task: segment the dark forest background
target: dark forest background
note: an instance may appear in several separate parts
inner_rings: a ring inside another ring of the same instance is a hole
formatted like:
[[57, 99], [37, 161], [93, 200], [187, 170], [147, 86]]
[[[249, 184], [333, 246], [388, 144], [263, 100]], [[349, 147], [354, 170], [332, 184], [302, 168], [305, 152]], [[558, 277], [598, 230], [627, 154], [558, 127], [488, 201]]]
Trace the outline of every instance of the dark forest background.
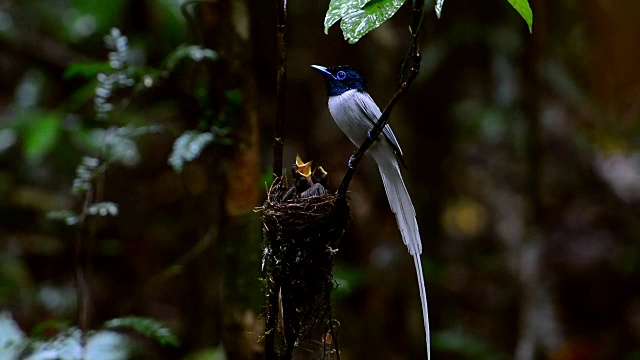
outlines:
[[[161, 346], [147, 337], [129, 333], [141, 358], [162, 359], [261, 358], [264, 302], [261, 279], [261, 228], [255, 208], [263, 203], [271, 174], [276, 68], [276, 2], [224, 0], [186, 3], [175, 0], [26, 0], [0, 2], [0, 309], [28, 335], [41, 339], [55, 336], [61, 320], [77, 326], [76, 263], [74, 255], [78, 236], [90, 239], [88, 328], [97, 329], [107, 320], [131, 314], [158, 320], [176, 332], [180, 346]], [[440, 21], [430, 10], [421, 37], [422, 70], [410, 90], [395, 108], [391, 122], [409, 165], [404, 177], [415, 205], [423, 241], [423, 259], [433, 332], [433, 352], [436, 359], [640, 359], [640, 21], [640, 2], [633, 0], [533, 0], [533, 35], [506, 0], [446, 0]], [[334, 294], [342, 359], [415, 359], [423, 355], [421, 312], [412, 261], [401, 241], [374, 163], [367, 157], [349, 188], [353, 220], [338, 252], [334, 275], [339, 285]], [[337, 25], [325, 36], [322, 22], [329, 1], [289, 1], [289, 52], [284, 163], [288, 169], [297, 154], [328, 169], [330, 189], [336, 189], [354, 148], [329, 117], [323, 80], [308, 66], [349, 64], [368, 79], [369, 91], [382, 108], [392, 95], [409, 43], [410, 8], [404, 7], [389, 21], [353, 45], [346, 44]], [[117, 216], [90, 217], [81, 230], [50, 218], [50, 211], [80, 212], [85, 198], [70, 191], [83, 156], [99, 156], [105, 128], [161, 126], [113, 147], [127, 156], [111, 162], [96, 185], [96, 200], [117, 203]], [[115, 91], [108, 99], [116, 108], [105, 121], [96, 117], [96, 69], [109, 68], [104, 38], [115, 26], [128, 40], [128, 66], [137, 85]], [[176, 138], [186, 130], [208, 131], [212, 127], [225, 130], [178, 174], [167, 162]], [[201, 45], [177, 60], [166, 60], [182, 44]], [[214, 49], [215, 59], [203, 59], [197, 50]]]

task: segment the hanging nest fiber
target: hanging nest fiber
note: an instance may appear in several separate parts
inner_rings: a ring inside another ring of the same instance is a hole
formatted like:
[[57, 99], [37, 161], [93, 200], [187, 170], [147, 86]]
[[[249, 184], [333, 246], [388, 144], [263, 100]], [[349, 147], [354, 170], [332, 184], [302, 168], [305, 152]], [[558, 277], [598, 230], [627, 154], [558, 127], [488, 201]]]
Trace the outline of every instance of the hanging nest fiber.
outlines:
[[263, 206], [257, 209], [261, 214], [264, 244], [264, 253], [263, 264], [267, 294], [267, 326], [266, 333], [275, 332], [284, 336], [285, 358], [290, 358], [293, 347], [308, 339], [312, 333], [319, 329], [325, 332], [330, 331], [331, 306], [330, 293], [336, 287], [331, 273], [339, 242], [351, 217], [346, 197], [328, 193], [323, 195], [306, 198], [297, 197], [284, 202], [280, 202], [287, 189], [276, 180], [269, 190], [267, 200]]

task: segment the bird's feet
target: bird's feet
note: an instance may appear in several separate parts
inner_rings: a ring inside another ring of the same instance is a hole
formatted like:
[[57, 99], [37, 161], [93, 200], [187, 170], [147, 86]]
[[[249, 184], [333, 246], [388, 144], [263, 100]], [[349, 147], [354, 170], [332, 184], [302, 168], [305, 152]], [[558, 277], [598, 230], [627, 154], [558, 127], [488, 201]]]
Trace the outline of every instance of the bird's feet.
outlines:
[[349, 160], [348, 163], [348, 167], [353, 170], [354, 168], [355, 170], [355, 154], [353, 155], [351, 155]]
[[367, 138], [373, 142], [377, 141], [378, 139], [377, 137], [375, 138], [372, 137], [371, 129], [367, 130]]

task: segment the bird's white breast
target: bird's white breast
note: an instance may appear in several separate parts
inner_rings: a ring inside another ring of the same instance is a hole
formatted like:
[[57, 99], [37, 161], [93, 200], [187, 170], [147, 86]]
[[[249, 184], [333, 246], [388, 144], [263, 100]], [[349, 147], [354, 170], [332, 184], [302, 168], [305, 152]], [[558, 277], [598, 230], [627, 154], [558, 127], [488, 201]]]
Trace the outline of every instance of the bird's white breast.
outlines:
[[[328, 102], [328, 106], [331, 114], [334, 120], [339, 127], [357, 147], [361, 145], [367, 135], [367, 131], [371, 129], [373, 125], [370, 121], [360, 105], [362, 101], [369, 101], [377, 108], [371, 97], [357, 90], [349, 90], [340, 95], [330, 96]], [[357, 97], [365, 97], [360, 99]]]

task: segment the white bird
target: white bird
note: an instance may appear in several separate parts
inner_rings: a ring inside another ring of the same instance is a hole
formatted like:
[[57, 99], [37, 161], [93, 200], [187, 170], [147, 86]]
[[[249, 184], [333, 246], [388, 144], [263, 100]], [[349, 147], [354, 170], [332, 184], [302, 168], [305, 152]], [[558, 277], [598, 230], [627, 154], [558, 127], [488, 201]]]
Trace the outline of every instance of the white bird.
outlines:
[[[422, 247], [415, 211], [411, 200], [402, 178], [399, 161], [404, 165], [401, 149], [389, 125], [385, 125], [379, 140], [374, 142], [368, 150], [378, 166], [391, 209], [394, 214], [404, 243], [413, 257], [418, 283], [423, 315], [426, 339], [427, 353], [427, 358], [430, 359], [430, 335], [426, 291], [420, 256]], [[347, 66], [326, 67], [317, 65], [311, 65], [324, 76], [329, 96], [328, 105], [330, 113], [338, 126], [356, 146], [360, 146], [381, 115], [380, 109], [366, 90], [365, 81], [361, 75]]]

